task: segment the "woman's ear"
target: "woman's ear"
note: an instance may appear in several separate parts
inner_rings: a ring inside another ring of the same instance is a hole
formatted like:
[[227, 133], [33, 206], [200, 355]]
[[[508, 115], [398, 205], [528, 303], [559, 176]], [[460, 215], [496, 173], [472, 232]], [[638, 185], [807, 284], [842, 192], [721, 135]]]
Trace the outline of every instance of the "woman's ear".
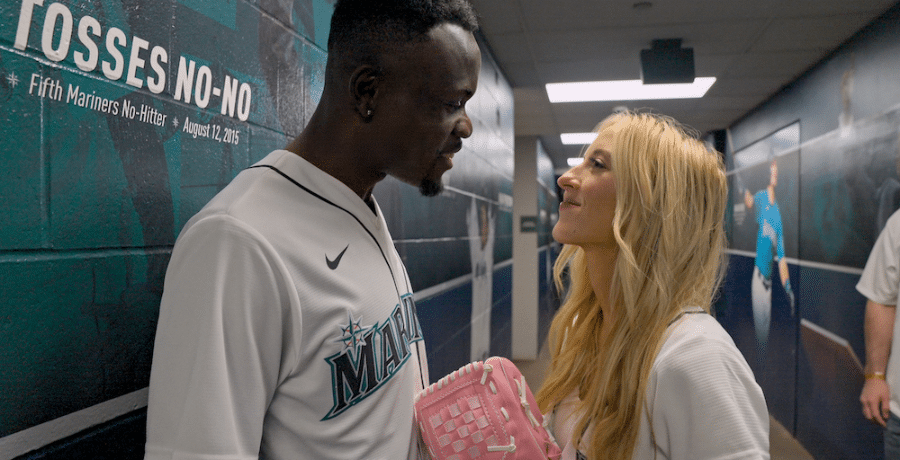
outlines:
[[352, 72], [349, 82], [349, 87], [350, 95], [354, 103], [356, 111], [361, 118], [365, 121], [370, 121], [374, 114], [376, 102], [382, 80], [382, 76], [378, 69], [370, 65], [362, 65]]

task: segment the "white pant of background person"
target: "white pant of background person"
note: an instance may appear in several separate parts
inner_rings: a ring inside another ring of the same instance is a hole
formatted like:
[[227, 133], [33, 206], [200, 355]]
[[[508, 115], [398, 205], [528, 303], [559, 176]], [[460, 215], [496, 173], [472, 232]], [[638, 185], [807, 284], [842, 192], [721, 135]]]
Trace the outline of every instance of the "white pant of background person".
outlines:
[[757, 340], [757, 348], [762, 358], [765, 354], [770, 329], [771, 319], [772, 287], [772, 280], [766, 280], [762, 275], [758, 267], [754, 266], [751, 288], [753, 316], [755, 329]]

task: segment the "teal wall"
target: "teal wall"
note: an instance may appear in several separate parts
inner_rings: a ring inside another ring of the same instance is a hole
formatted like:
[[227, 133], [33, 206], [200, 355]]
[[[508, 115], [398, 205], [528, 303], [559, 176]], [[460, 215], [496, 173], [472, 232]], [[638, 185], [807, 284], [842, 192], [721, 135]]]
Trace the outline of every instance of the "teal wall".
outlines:
[[[321, 96], [332, 0], [60, 0], [17, 0], [0, 3], [0, 113], [5, 115], [0, 130], [0, 336], [0, 458], [141, 458], [145, 403], [154, 333], [166, 265], [179, 228], [236, 174], [300, 132]], [[388, 178], [375, 191], [416, 290], [434, 378], [467, 362], [472, 269], [465, 215], [474, 201], [489, 208], [494, 219], [492, 354], [509, 351], [513, 157], [513, 108], [511, 88], [485, 48], [479, 89], [468, 107], [475, 129], [447, 176], [447, 192], [431, 200], [419, 196], [415, 189]], [[555, 195], [541, 198], [551, 209]]]

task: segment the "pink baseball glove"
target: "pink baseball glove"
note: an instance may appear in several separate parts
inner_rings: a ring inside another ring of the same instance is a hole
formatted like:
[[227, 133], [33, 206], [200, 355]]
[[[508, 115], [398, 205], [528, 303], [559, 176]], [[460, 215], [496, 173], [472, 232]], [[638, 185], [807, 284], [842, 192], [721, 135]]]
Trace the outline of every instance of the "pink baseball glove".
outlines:
[[436, 460], [465, 460], [469, 459], [502, 460], [560, 459], [561, 450], [545, 426], [536, 402], [523, 376], [510, 360], [500, 357], [491, 357], [485, 361], [471, 363], [450, 374], [424, 390], [416, 397], [415, 408], [416, 419], [429, 454]]

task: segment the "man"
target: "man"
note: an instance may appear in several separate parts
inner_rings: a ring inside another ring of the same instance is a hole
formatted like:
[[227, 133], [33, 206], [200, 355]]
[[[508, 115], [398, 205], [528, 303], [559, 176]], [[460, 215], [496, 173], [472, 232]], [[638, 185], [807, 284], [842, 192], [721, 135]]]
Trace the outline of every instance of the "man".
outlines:
[[900, 341], [892, 339], [899, 336], [900, 322], [895, 321], [895, 316], [900, 280], [900, 212], [895, 212], [888, 220], [884, 229], [876, 241], [856, 289], [867, 298], [864, 327], [866, 351], [865, 382], [860, 396], [864, 417], [884, 427], [885, 459], [900, 459], [900, 395], [891, 388], [900, 388]]
[[418, 187], [425, 196], [441, 192], [441, 175], [452, 167], [452, 158], [473, 129], [463, 105], [475, 93], [482, 58], [472, 33], [478, 24], [466, 0], [338, 0], [332, 20], [323, 96], [305, 130], [284, 150], [276, 151], [241, 173], [187, 224], [176, 241], [166, 278], [151, 372], [146, 459], [393, 459], [418, 457], [413, 414], [413, 396], [429, 382], [424, 347], [408, 278], [371, 191], [387, 174]]
[[754, 323], [757, 337], [758, 357], [760, 363], [765, 362], [766, 352], [771, 320], [772, 274], [773, 248], [777, 257], [778, 275], [788, 297], [793, 314], [794, 298], [790, 283], [789, 274], [784, 252], [783, 229], [780, 210], [775, 198], [775, 188], [778, 182], [778, 173], [777, 160], [773, 159], [770, 164], [770, 182], [768, 186], [754, 195], [745, 190], [745, 205], [748, 210], [756, 207], [756, 218], [758, 225], [755, 264], [751, 288]]

